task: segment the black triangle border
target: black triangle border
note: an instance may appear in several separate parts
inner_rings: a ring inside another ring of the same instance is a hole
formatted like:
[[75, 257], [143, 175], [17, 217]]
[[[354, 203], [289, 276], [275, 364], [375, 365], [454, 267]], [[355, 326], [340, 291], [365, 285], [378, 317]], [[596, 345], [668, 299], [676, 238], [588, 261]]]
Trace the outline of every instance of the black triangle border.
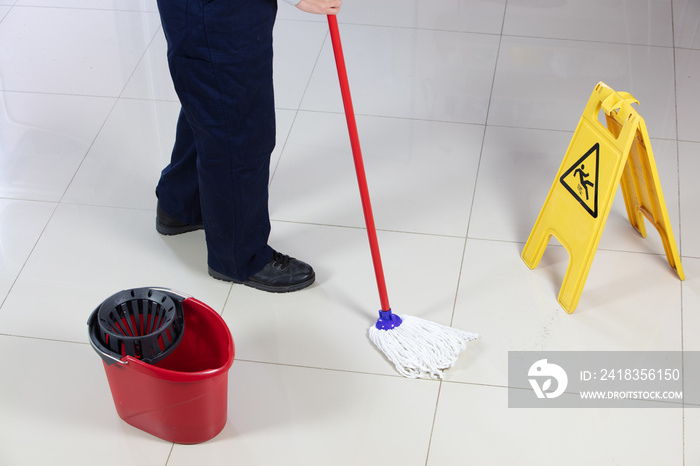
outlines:
[[[600, 155], [598, 142], [590, 149], [580, 158], [560, 177], [560, 182], [574, 197], [594, 219], [598, 217], [598, 191], [599, 169], [599, 161]], [[596, 163], [594, 193], [594, 210], [590, 209], [586, 202], [581, 199], [577, 192], [572, 189], [564, 180], [575, 168], [591, 155], [595, 150], [596, 156]]]

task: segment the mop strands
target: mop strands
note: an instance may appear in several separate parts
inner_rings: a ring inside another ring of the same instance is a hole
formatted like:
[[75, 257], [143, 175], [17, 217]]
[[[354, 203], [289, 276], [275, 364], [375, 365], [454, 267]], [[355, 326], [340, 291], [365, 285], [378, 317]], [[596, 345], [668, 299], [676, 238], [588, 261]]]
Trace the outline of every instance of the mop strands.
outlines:
[[328, 14], [329, 27], [349, 134], [364, 216], [381, 304], [380, 318], [369, 331], [369, 336], [372, 341], [396, 367], [399, 373], [405, 377], [414, 378], [429, 376], [434, 379], [442, 378], [444, 370], [452, 367], [458, 356], [466, 348], [466, 342], [475, 339], [478, 335], [408, 316], [399, 316], [392, 314], [388, 298], [367, 183], [349, 86], [336, 17]]
[[478, 335], [411, 316], [397, 316], [388, 311], [379, 311], [380, 317], [375, 325], [369, 328], [369, 337], [374, 344], [395, 366], [398, 372], [405, 377], [412, 378], [429, 377], [433, 379], [443, 379], [444, 371], [452, 367], [461, 353], [466, 347], [467, 342], [476, 339]]

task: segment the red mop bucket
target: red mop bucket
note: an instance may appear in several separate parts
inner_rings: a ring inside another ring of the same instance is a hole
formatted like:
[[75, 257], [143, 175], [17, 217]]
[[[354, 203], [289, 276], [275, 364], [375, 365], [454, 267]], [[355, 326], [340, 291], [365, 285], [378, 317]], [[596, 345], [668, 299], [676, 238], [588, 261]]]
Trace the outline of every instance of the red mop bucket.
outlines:
[[[123, 321], [134, 323], [155, 321], [155, 327], [160, 317], [149, 317], [149, 309], [153, 307], [177, 310], [181, 306], [184, 328], [178, 338], [171, 329], [165, 340], [172, 336], [175, 343], [169, 346], [162, 336], [153, 345], [167, 355], [156, 354], [151, 364], [140, 354], [125, 354], [127, 345], [118, 345], [121, 355], [106, 347], [108, 343], [113, 344], [116, 338], [100, 338], [101, 328], [109, 318], [101, 319], [98, 313], [107, 301], [95, 311], [88, 321], [92, 346], [102, 358], [118, 415], [129, 424], [167, 441], [186, 444], [200, 443], [215, 437], [225, 426], [227, 419], [228, 372], [234, 360], [234, 345], [229, 329], [219, 314], [205, 304], [193, 298], [180, 296], [170, 290], [156, 289], [138, 289], [137, 292], [156, 292], [155, 303], [129, 305], [133, 310], [124, 310], [127, 306], [121, 303], [118, 309]], [[132, 325], [126, 331], [126, 339], [139, 339], [133, 330], [139, 325]], [[154, 333], [152, 324], [144, 324], [144, 332], [148, 338]], [[137, 350], [147, 345], [139, 340], [134, 346]], [[167, 319], [163, 317], [164, 326], [168, 326]]]

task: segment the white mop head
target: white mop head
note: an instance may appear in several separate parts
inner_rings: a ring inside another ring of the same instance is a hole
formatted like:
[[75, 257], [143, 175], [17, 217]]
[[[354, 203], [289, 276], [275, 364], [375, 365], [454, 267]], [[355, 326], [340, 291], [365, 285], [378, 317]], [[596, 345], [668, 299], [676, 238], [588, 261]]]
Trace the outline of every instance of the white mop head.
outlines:
[[393, 363], [400, 374], [409, 378], [416, 378], [428, 376], [433, 379], [443, 378], [443, 371], [453, 366], [461, 352], [465, 350], [467, 342], [476, 339], [478, 335], [415, 317], [401, 315], [402, 322], [399, 326], [386, 330], [378, 329], [374, 324], [369, 330], [369, 338], [386, 356]]

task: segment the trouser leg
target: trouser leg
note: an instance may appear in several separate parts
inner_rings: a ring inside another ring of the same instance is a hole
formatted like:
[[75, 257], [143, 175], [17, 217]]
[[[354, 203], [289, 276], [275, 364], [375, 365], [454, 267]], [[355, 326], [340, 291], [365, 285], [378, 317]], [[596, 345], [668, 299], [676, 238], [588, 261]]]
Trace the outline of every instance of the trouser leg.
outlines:
[[199, 190], [199, 183], [197, 165], [197, 153], [194, 141], [194, 135], [184, 112], [181, 110], [176, 129], [176, 136], [170, 163], [162, 172], [157, 192], [160, 206], [168, 213], [181, 222], [192, 225], [202, 224], [202, 217]]
[[258, 271], [270, 260], [272, 251], [267, 244], [270, 231], [268, 201], [269, 163], [275, 140], [275, 122], [272, 77], [272, 32], [277, 4], [274, 0], [233, 0], [206, 2], [199, 0], [161, 0], [159, 6], [168, 44], [168, 60], [175, 88], [183, 106], [171, 163], [163, 172], [157, 191], [162, 208], [176, 219], [189, 223], [197, 220], [197, 195], [207, 243], [209, 267], [237, 280], [244, 280]]

